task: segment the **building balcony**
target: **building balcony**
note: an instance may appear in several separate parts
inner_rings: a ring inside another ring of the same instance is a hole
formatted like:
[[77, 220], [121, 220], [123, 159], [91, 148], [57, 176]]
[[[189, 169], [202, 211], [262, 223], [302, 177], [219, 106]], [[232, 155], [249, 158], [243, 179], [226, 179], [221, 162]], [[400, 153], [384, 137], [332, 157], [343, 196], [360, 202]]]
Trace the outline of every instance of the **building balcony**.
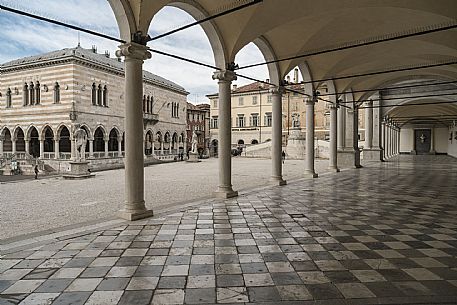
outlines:
[[149, 123], [154, 125], [159, 121], [159, 117], [158, 114], [144, 113], [143, 114], [143, 122], [145, 125]]

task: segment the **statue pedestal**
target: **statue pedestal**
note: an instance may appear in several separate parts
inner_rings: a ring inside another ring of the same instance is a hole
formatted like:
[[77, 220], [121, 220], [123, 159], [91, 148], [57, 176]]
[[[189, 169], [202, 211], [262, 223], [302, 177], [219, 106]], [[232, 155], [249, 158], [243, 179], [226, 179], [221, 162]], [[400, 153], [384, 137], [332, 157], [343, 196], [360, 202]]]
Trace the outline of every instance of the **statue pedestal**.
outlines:
[[186, 162], [196, 163], [197, 162], [202, 162], [198, 159], [198, 155], [199, 154], [195, 153], [190, 152], [189, 155], [188, 161], [187, 159]]
[[305, 159], [306, 157], [306, 138], [304, 134], [303, 135], [300, 128], [295, 128], [291, 130], [289, 138], [288, 138], [286, 150], [288, 159]]
[[66, 179], [83, 179], [92, 178], [96, 175], [89, 172], [89, 166], [87, 161], [78, 161], [80, 162], [72, 161], [74, 162], [70, 162], [70, 171], [68, 174], [64, 174], [63, 177]]

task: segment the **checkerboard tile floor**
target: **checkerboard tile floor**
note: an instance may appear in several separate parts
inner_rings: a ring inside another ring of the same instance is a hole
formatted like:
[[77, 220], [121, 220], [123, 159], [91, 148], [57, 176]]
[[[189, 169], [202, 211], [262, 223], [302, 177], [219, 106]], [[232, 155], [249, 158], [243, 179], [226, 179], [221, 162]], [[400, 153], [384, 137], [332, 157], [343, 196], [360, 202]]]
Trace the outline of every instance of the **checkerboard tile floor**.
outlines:
[[0, 304], [92, 304], [268, 304], [357, 304], [457, 304], [457, 160], [444, 157], [402, 157], [386, 164], [373, 164], [361, 170], [351, 170], [254, 192], [229, 200], [215, 200], [208, 204], [161, 217], [129, 223], [118, 227], [79, 237], [0, 256]]

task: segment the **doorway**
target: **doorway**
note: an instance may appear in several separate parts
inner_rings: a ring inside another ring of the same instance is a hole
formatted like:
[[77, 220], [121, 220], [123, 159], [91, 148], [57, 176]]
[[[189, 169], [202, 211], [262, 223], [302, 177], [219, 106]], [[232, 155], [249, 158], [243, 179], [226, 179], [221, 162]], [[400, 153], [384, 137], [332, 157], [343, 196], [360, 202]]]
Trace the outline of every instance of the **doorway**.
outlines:
[[431, 147], [431, 130], [429, 129], [416, 129], [415, 132], [415, 149], [417, 154], [426, 154], [430, 153]]

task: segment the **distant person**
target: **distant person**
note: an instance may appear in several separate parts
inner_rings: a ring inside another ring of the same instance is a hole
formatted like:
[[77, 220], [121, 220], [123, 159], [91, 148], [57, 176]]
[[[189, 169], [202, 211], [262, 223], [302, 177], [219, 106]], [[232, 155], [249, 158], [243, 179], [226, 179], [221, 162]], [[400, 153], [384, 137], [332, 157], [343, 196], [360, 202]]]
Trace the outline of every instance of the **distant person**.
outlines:
[[35, 175], [35, 179], [38, 179], [38, 174], [39, 172], [38, 167], [39, 166], [35, 165], [34, 170]]
[[282, 152], [282, 163], [284, 164], [286, 156], [286, 154], [283, 150]]

